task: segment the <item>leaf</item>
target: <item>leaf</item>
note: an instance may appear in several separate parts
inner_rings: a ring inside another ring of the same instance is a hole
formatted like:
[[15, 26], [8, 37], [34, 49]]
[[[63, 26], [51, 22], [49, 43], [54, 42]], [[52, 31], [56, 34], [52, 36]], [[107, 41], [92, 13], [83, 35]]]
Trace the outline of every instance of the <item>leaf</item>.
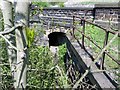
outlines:
[[27, 27], [26, 30], [27, 43], [28, 47], [32, 46], [31, 45], [34, 41], [35, 32], [34, 28], [31, 28], [31, 29]]

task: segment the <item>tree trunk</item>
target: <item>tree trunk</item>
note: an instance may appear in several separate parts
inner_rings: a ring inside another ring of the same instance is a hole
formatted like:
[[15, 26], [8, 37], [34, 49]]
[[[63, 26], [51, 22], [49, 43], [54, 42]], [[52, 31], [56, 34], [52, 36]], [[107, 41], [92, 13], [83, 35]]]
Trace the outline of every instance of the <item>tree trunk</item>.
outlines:
[[[1, 0], [1, 7], [3, 15], [4, 23], [4, 30], [9, 30], [12, 26], [13, 28], [13, 16], [12, 7], [12, 3], [6, 0]], [[14, 72], [16, 61], [16, 51], [12, 48], [11, 47], [8, 43], [6, 44], [7, 46], [8, 58], [10, 65], [11, 70], [13, 78], [14, 78], [14, 73], [16, 72]], [[15, 38], [14, 33], [14, 32], [7, 35], [4, 36], [11, 42], [11, 44], [15, 45]]]
[[29, 9], [28, 11], [29, 7], [29, 3], [24, 1], [24, 2], [17, 1], [16, 3], [15, 10], [15, 25], [16, 25], [21, 23], [25, 25], [26, 26], [22, 28], [19, 28], [15, 31], [16, 35], [16, 46], [18, 50], [17, 53], [17, 64], [16, 73], [17, 71], [16, 75], [16, 79], [15, 86], [16, 90], [21, 89], [25, 89], [26, 87], [26, 80], [27, 64], [27, 44], [26, 33], [25, 28], [27, 25], [28, 27], [28, 19]]

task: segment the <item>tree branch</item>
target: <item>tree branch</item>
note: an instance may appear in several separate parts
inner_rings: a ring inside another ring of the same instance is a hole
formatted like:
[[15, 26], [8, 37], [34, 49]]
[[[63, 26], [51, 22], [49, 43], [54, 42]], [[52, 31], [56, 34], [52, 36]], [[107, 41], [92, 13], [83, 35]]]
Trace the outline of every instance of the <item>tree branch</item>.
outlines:
[[24, 26], [21, 24], [19, 24], [13, 27], [9, 30], [7, 30], [0, 32], [0, 35], [6, 35], [13, 32], [14, 30], [15, 32], [15, 28], [16, 29]]
[[86, 70], [84, 74], [82, 76], [75, 84], [72, 89], [72, 90], [76, 89], [79, 85], [80, 82], [82, 82], [82, 80], [86, 77], [89, 72], [89, 70]]
[[18, 50], [15, 46], [10, 43], [11, 42], [7, 40], [9, 39], [5, 38], [5, 36], [0, 33], [0, 36], [10, 45], [13, 49]]

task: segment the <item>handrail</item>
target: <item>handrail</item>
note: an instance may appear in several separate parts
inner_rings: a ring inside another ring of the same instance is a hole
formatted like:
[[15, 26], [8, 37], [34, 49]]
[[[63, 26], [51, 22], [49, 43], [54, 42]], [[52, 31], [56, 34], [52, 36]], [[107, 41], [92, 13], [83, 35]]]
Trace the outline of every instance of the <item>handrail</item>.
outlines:
[[[97, 48], [101, 50], [106, 46], [108, 41], [109, 33], [114, 34], [118, 33], [118, 37], [120, 37], [120, 33], [119, 30], [114, 31], [103, 27], [99, 25], [94, 23], [87, 20], [83, 17], [82, 18], [79, 16], [75, 16], [74, 14], [73, 18], [74, 22], [73, 20], [74, 23], [76, 19], [74, 18], [79, 18], [81, 22], [83, 30], [82, 28], [82, 31], [78, 30], [75, 25], [76, 24], [73, 24], [73, 28], [75, 29], [82, 34], [82, 48], [86, 50], [84, 44], [85, 40], [84, 42], [84, 36], [86, 38], [94, 44]], [[97, 46], [96, 42], [93, 41], [90, 37], [85, 35], [85, 24], [87, 23], [91, 25], [93, 25], [99, 28], [105, 32], [105, 35], [104, 44], [102, 48], [98, 45]], [[118, 59], [116, 59], [110, 55], [107, 51], [104, 51], [102, 55], [102, 58], [100, 68], [103, 69], [104, 69], [104, 63], [105, 55], [109, 56], [109, 57], [119, 65], [120, 65], [120, 62], [118, 61], [116, 60]], [[88, 55], [92, 56], [89, 54], [88, 54]], [[91, 59], [93, 59], [92, 57]]]
[[[103, 27], [99, 25], [89, 21], [85, 19], [80, 17], [81, 16], [73, 16], [80, 19], [81, 19], [81, 20], [86, 22], [99, 28], [102, 30], [107, 31], [105, 32], [109, 32], [113, 34], [116, 34], [116, 31], [108, 30], [108, 29]], [[118, 35], [120, 38], [120, 33]]]
[[[120, 33], [119, 30], [116, 29], [115, 31], [112, 27], [109, 27], [109, 28], [105, 28], [99, 25], [99, 24], [97, 24], [91, 21], [89, 21], [87, 19], [85, 19], [85, 16], [86, 16], [87, 12], [81, 17], [77, 15], [72, 14], [72, 15], [69, 15], [68, 19], [67, 16], [64, 17], [62, 17], [58, 15], [58, 16], [55, 17], [55, 16], [43, 16], [44, 18], [50, 18], [50, 21], [53, 21], [51, 22], [52, 24], [49, 24], [55, 26], [55, 25], [58, 25], [62, 27], [66, 27], [67, 26], [66, 24], [64, 24], [64, 23], [62, 24], [61, 22], [63, 22], [66, 21], [68, 25], [70, 23], [71, 26], [68, 26], [68, 28], [71, 28], [72, 27], [73, 29], [72, 33], [73, 33], [73, 36], [76, 28], [75, 26], [75, 21], [78, 21], [79, 22], [79, 26], [81, 24], [83, 26], [83, 31], [79, 31], [82, 34], [82, 44], [81, 44], [83, 49], [85, 49], [85, 46], [84, 46], [84, 37], [88, 39], [99, 49], [102, 50], [107, 44], [108, 42], [109, 33], [111, 33], [111, 34], [116, 34], [117, 32], [119, 32], [118, 34], [118, 37], [120, 37]], [[92, 39], [90, 39], [91, 38], [85, 35], [85, 25], [87, 22], [88, 24], [93, 25], [101, 29], [100, 30], [103, 30], [105, 32], [105, 39], [104, 39], [103, 47], [101, 47], [100, 46], [96, 44], [96, 42], [93, 41]], [[103, 62], [101, 68], [103, 69], [104, 66], [103, 64], [104, 63], [105, 55], [109, 56], [113, 61], [115, 61], [117, 64], [120, 65], [120, 62], [119, 61], [117, 61], [117, 59], [115, 59], [116, 58], [110, 55], [110, 53], [107, 52], [107, 51], [104, 51], [103, 55], [102, 55], [102, 62]], [[70, 10], [70, 8], [46, 8], [46, 10], [64, 10], [65, 9], [65, 10]], [[93, 8], [89, 10], [93, 10], [94, 11], [95, 8]], [[60, 21], [56, 21], [56, 18], [58, 20], [60, 19]], [[69, 20], [70, 22], [66, 21], [66, 19]], [[73, 23], [70, 23], [72, 21]], [[87, 10], [89, 11], [88, 9], [86, 10], [87, 11]], [[75, 10], [75, 8], [73, 10]], [[45, 10], [44, 8], [43, 10]], [[94, 18], [92, 18], [93, 20]], [[62, 18], [63, 20], [61, 20]], [[45, 22], [48, 23], [48, 22]], [[57, 24], [56, 23], [57, 22]], [[78, 8], [77, 8], [78, 9]], [[81, 9], [80, 9], [81, 10]], [[84, 9], [85, 10], [85, 9]], [[55, 20], [54, 19], [55, 19]], [[54, 22], [54, 23], [53, 23]], [[63, 24], [64, 24], [64, 25]], [[93, 59], [93, 58], [92, 59]]]
[[[98, 48], [101, 50], [103, 49], [98, 45], [97, 46], [96, 42], [93, 41], [90, 37], [85, 35], [82, 31], [76, 30], [79, 32], [83, 35], [89, 40]], [[120, 62], [119, 62], [114, 58], [106, 51], [105, 50], [105, 54], [106, 54], [113, 60], [120, 65]], [[75, 29], [77, 29], [76, 27]]]

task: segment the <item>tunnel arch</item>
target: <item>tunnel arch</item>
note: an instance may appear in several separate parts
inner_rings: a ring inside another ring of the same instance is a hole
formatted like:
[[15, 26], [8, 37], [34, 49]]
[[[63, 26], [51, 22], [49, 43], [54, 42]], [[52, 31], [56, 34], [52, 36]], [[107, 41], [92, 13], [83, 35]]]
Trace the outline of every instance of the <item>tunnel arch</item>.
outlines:
[[65, 36], [66, 34], [62, 32], [53, 32], [48, 35], [49, 41], [49, 46], [57, 46], [61, 45], [65, 43]]

